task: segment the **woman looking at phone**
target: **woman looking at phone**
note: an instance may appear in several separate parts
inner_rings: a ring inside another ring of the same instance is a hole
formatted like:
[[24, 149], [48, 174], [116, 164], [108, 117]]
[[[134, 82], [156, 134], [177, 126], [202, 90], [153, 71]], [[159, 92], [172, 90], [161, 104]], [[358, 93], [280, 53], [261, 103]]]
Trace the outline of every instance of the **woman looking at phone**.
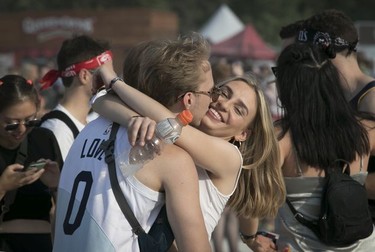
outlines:
[[37, 91], [31, 82], [18, 75], [6, 75], [0, 79], [0, 209], [0, 250], [16, 252], [17, 251], [52, 251], [50, 213], [52, 206], [51, 197], [57, 187], [60, 174], [59, 167], [62, 167], [62, 157], [55, 138], [52, 132], [43, 128], [36, 127], [39, 123], [37, 113], [40, 107], [40, 101]]

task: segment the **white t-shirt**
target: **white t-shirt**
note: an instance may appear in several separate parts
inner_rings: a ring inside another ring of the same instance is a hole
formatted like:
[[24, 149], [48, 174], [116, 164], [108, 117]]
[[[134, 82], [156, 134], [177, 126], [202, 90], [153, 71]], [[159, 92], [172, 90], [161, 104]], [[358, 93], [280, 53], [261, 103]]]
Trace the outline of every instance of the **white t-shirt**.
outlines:
[[[56, 138], [59, 145], [63, 160], [65, 160], [69, 150], [74, 140], [74, 136], [73, 133], [69, 127], [62, 121], [58, 119], [49, 119], [47, 120], [41, 124], [41, 127], [43, 127], [51, 130], [54, 134]], [[79, 131], [80, 131], [86, 126], [83, 124], [72, 115], [70, 114], [68, 110], [64, 108], [61, 104], [58, 104], [54, 110], [58, 110], [64, 112], [73, 122], [76, 126]]]
[[[109, 138], [112, 122], [100, 117], [84, 127], [74, 142], [65, 161], [60, 178], [56, 211], [56, 223], [54, 245], [54, 251], [106, 252], [117, 251], [139, 251], [137, 236], [133, 234], [131, 227], [118, 205], [111, 188], [107, 166], [104, 153], [99, 147], [101, 143]], [[116, 168], [120, 186], [129, 204], [137, 219], [146, 232], [149, 231], [165, 201], [165, 195], [147, 187], [132, 176], [124, 178], [119, 167]], [[127, 132], [125, 128], [120, 127], [116, 138], [115, 155], [123, 155], [128, 153], [131, 148], [127, 140]]]

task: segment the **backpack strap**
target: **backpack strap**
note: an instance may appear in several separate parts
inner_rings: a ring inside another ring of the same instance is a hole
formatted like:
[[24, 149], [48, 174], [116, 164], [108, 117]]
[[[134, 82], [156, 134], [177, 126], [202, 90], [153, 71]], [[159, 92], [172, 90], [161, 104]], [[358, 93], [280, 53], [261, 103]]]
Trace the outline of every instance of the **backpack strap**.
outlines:
[[347, 161], [343, 159], [336, 159], [332, 164], [330, 168], [325, 168], [326, 175], [327, 174], [333, 172], [338, 172], [345, 173], [350, 176], [350, 163]]
[[[297, 211], [290, 201], [288, 197], [286, 197], [286, 202], [290, 209], [295, 219], [305, 226], [306, 226], [312, 230], [313, 232], [317, 234], [318, 230], [317, 224], [315, 222], [311, 221], [308, 220], [304, 218], [303, 214]], [[297, 151], [293, 143], [292, 148], [295, 158], [297, 169], [297, 173], [299, 177], [303, 176], [302, 170], [301, 169], [300, 162]]]
[[[11, 191], [8, 191], [5, 195], [3, 199], [3, 204], [1, 207], [0, 222], [0, 226], [1, 224], [5, 215], [10, 209], [10, 207], [13, 203], [15, 199], [17, 193], [17, 189], [15, 189]], [[21, 144], [19, 148], [16, 156], [15, 163], [17, 163], [23, 165], [27, 157], [28, 142], [28, 138], [26, 137]]]
[[113, 122], [111, 132], [108, 140], [101, 144], [101, 148], [105, 151], [105, 161], [108, 165], [109, 176], [112, 190], [120, 208], [126, 218], [132, 227], [132, 231], [138, 236], [141, 232], [145, 233], [144, 229], [141, 226], [136, 218], [120, 188], [119, 183], [117, 176], [115, 163], [114, 150], [114, 145], [116, 137], [117, 132], [119, 128], [119, 124]]
[[319, 237], [319, 229], [317, 223], [314, 221], [310, 221], [305, 218], [303, 214], [297, 211], [290, 201], [288, 197], [286, 197], [286, 202], [295, 218], [298, 221], [303, 225], [309, 228], [310, 229]]
[[79, 130], [69, 116], [67, 115], [63, 112], [59, 110], [52, 110], [44, 115], [41, 119], [41, 123], [49, 119], [58, 119], [65, 123], [70, 129], [72, 132], [75, 139], [79, 133]]
[[[298, 221], [303, 225], [307, 227], [313, 231], [318, 237], [320, 237], [320, 233], [318, 223], [315, 221], [311, 221], [306, 219], [302, 213], [298, 212], [290, 201], [288, 197], [286, 197], [286, 202], [295, 218]], [[350, 169], [349, 162], [345, 160], [340, 159], [336, 159], [333, 164], [331, 169], [325, 168], [324, 167], [325, 175], [325, 179], [331, 173], [336, 171], [337, 173], [338, 169], [336, 168], [341, 168], [341, 173], [345, 173], [350, 176]], [[326, 208], [324, 200], [321, 204], [321, 209], [325, 209]], [[321, 195], [325, 195], [326, 191], [326, 187], [324, 187]]]

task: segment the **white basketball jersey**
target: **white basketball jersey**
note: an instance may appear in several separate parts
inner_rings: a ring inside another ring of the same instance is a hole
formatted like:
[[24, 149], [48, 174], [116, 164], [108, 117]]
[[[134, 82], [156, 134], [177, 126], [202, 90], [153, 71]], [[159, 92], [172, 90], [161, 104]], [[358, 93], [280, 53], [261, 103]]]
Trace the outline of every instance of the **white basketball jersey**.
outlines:
[[[80, 133], [74, 142], [65, 161], [60, 180], [56, 210], [56, 220], [54, 244], [54, 251], [73, 252], [78, 251], [82, 252], [139, 251], [137, 236], [133, 234], [131, 227], [119, 207], [112, 191], [109, 178], [108, 167], [105, 161], [104, 151], [99, 147], [101, 143], [109, 138], [112, 122], [101, 117], [89, 123]], [[118, 167], [116, 169], [120, 186], [129, 204], [142, 227], [148, 232], [165, 202], [165, 195], [147, 187], [132, 176], [125, 178]], [[125, 127], [120, 127], [116, 138], [115, 155], [128, 154], [130, 147]]]

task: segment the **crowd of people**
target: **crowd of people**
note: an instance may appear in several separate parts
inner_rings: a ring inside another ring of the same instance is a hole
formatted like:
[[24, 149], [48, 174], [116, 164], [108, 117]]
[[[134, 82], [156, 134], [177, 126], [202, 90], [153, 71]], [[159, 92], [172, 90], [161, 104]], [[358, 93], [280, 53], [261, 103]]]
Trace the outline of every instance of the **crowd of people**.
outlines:
[[[112, 54], [109, 43], [80, 34], [64, 41], [57, 55], [56, 70], [43, 71], [43, 79], [10, 72], [0, 79], [0, 250], [10, 252], [29, 251], [145, 251], [142, 233], [154, 233], [156, 224], [163, 225], [162, 239], [152, 244], [169, 251], [223, 251], [222, 236], [227, 235], [231, 252], [237, 251], [239, 239], [253, 251], [372, 251], [375, 247], [375, 232], [343, 246], [328, 245], [308, 227], [299, 221], [288, 203], [313, 222], [319, 218], [326, 172], [338, 160], [344, 160], [350, 168], [350, 176], [367, 190], [369, 210], [375, 219], [375, 97], [375, 79], [360, 67], [357, 50], [359, 38], [353, 22], [345, 13], [337, 10], [326, 10], [281, 28], [282, 49], [273, 67], [263, 65], [256, 69], [244, 66], [244, 62], [210, 58], [210, 43], [195, 31], [174, 39], [156, 39], [139, 43], [126, 54], [121, 75], [114, 71]], [[158, 155], [133, 174], [126, 176], [122, 173], [123, 165], [112, 158], [128, 154], [133, 145], [142, 145], [153, 136], [157, 123], [184, 111], [189, 109], [194, 119], [182, 131], [175, 143], [166, 145]], [[56, 85], [65, 90], [51, 109], [42, 104], [47, 90]], [[122, 194], [139, 224], [137, 230], [124, 212], [117, 193]], [[115, 162], [114, 174], [109, 170]], [[167, 222], [160, 222], [160, 218], [168, 218]], [[114, 175], [118, 186], [113, 187]]]

